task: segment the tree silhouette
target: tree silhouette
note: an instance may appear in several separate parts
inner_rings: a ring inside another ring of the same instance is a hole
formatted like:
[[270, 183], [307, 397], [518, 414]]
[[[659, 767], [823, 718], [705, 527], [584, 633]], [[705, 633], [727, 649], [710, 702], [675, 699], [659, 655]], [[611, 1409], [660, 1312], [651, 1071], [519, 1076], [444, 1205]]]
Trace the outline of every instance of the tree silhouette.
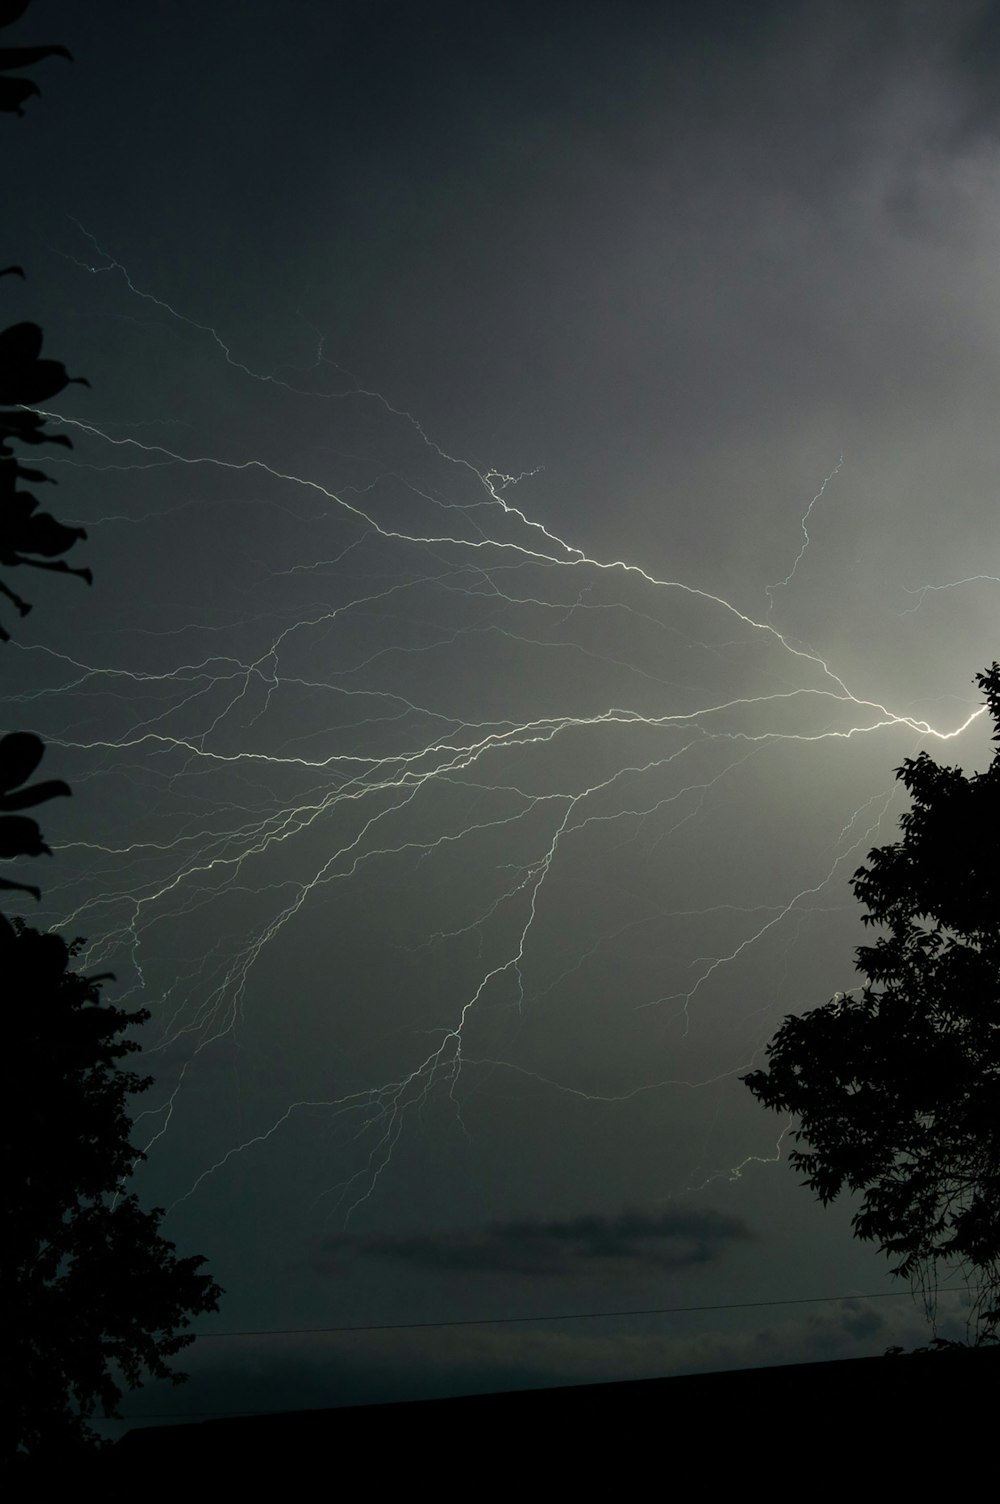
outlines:
[[[59, 557], [86, 535], [83, 529], [66, 526], [46, 513], [39, 513], [37, 499], [29, 492], [18, 488], [20, 482], [51, 483], [52, 478], [21, 463], [12, 445], [17, 442], [34, 447], [46, 442], [71, 447], [69, 437], [45, 433], [46, 417], [30, 410], [36, 404], [51, 399], [72, 382], [89, 385], [83, 377], [69, 377], [62, 363], [41, 358], [42, 330], [34, 323], [24, 322], [0, 331], [0, 562], [6, 569], [21, 565], [77, 575], [91, 582], [89, 569], [72, 569]], [[9, 76], [10, 70], [20, 70], [53, 55], [72, 58], [65, 47], [48, 46], [19, 48], [0, 47], [0, 112], [23, 114], [23, 102], [41, 91], [32, 80]], [[0, 0], [0, 29], [19, 18], [27, 8], [28, 0]], [[24, 617], [32, 608], [1, 579], [0, 590]], [[0, 269], [0, 276], [24, 276], [21, 266], [11, 265]], [[0, 640], [9, 640], [9, 634], [0, 623]]]
[[[72, 569], [61, 556], [86, 535], [84, 529], [69, 526], [38, 510], [38, 499], [22, 486], [55, 482], [41, 470], [23, 464], [15, 444], [36, 448], [45, 442], [72, 448], [68, 436], [47, 434], [45, 416], [30, 409], [36, 403], [49, 400], [72, 382], [88, 385], [84, 378], [68, 376], [63, 363], [41, 358], [42, 330], [35, 323], [23, 322], [0, 331], [0, 565], [5, 569], [25, 566], [76, 575], [91, 583], [90, 569]], [[45, 750], [39, 738], [22, 732], [0, 740], [0, 859], [50, 853], [34, 819], [10, 813], [71, 792], [64, 782], [52, 781], [13, 793], [35, 769]], [[0, 47], [0, 111], [23, 115], [23, 101], [40, 92], [32, 80], [7, 77], [8, 70], [19, 70], [52, 55], [71, 56], [64, 47], [45, 46], [24, 48]], [[0, 0], [0, 29], [19, 18], [27, 8], [27, 0]], [[0, 592], [24, 618], [32, 607], [1, 577]], [[0, 878], [0, 890], [18, 889], [40, 897], [36, 886]], [[0, 269], [0, 276], [25, 276], [21, 267], [13, 265]], [[11, 637], [0, 621], [0, 643]]]
[[[866, 981], [856, 994], [844, 995], [801, 1017], [788, 1016], [767, 1049], [767, 1067], [742, 1078], [763, 1105], [801, 1120], [794, 1137], [810, 1147], [792, 1152], [790, 1161], [825, 1205], [846, 1189], [863, 1197], [852, 1223], [856, 1234], [898, 1261], [892, 1273], [922, 1281], [931, 1313], [938, 1266], [959, 1265], [976, 1291], [972, 1320], [980, 1340], [996, 1333], [1000, 1300], [1000, 745], [987, 771], [967, 778], [959, 768], [938, 766], [925, 751], [896, 771], [913, 798], [912, 809], [901, 817], [902, 841], [873, 851], [851, 881], [855, 895], [867, 908], [862, 922], [887, 930], [872, 946], [858, 947], [857, 969]], [[1000, 744], [1000, 667], [977, 675]]]
[[[23, 479], [35, 484], [52, 480], [41, 471], [23, 466], [11, 445], [15, 442], [36, 445], [46, 442], [72, 447], [66, 435], [49, 435], [44, 432], [46, 419], [29, 405], [52, 398], [72, 382], [88, 385], [84, 378], [69, 378], [62, 363], [40, 358], [42, 331], [36, 324], [24, 322], [0, 331], [0, 404], [20, 404], [0, 409], [0, 562], [6, 569], [22, 565], [76, 575], [92, 583], [90, 569], [73, 569], [58, 556], [68, 551], [78, 539], [86, 538], [85, 530], [62, 524], [49, 514], [38, 512], [37, 498], [17, 485]], [[24, 617], [32, 608], [0, 579], [0, 590]], [[19, 267], [6, 267], [0, 275], [21, 272]], [[9, 634], [0, 624], [0, 640], [9, 640]]]
[[[5, 1006], [2, 1080], [5, 1193], [0, 1254], [0, 1292], [6, 1335], [0, 1459], [4, 1469], [34, 1461], [49, 1465], [100, 1440], [88, 1421], [98, 1408], [115, 1416], [123, 1384], [134, 1388], [147, 1376], [182, 1380], [167, 1361], [194, 1339], [185, 1332], [190, 1315], [216, 1309], [220, 1288], [201, 1268], [202, 1257], [180, 1259], [159, 1232], [162, 1210], [145, 1211], [125, 1186], [142, 1154], [129, 1143], [128, 1097], [147, 1090], [153, 1080], [119, 1068], [118, 1062], [141, 1046], [120, 1036], [149, 1017], [145, 1009], [130, 1013], [100, 1003], [101, 977], [78, 976], [68, 965], [82, 946], [0, 916], [0, 978]], [[7, 569], [24, 565], [92, 578], [88, 569], [71, 569], [61, 557], [85, 533], [39, 511], [35, 497], [19, 485], [48, 481], [46, 474], [22, 464], [14, 445], [70, 444], [66, 436], [46, 434], [46, 418], [31, 405], [51, 399], [72, 380], [60, 363], [41, 358], [42, 330], [30, 322], [0, 332], [0, 565]], [[59, 779], [28, 784], [44, 753], [43, 742], [30, 732], [0, 736], [0, 860], [50, 853], [37, 823], [20, 812], [71, 790]], [[65, 48], [0, 49], [0, 109], [22, 114], [23, 101], [39, 91], [31, 81], [3, 77]], [[0, 0], [0, 27], [17, 18], [27, 6], [19, 0]], [[0, 591], [23, 617], [31, 607], [2, 579]], [[35, 886], [0, 877], [0, 890], [40, 894]], [[10, 637], [0, 624], [0, 642]]]
[[[71, 791], [65, 782], [54, 780], [19, 788], [36, 768], [44, 752], [44, 746], [39, 738], [29, 733], [13, 733], [0, 738], [0, 858], [8, 859], [21, 855], [51, 854], [34, 819], [10, 812], [33, 806], [59, 795], [69, 795]], [[39, 890], [33, 886], [0, 877], [0, 889], [26, 891], [39, 898]]]
[[125, 1385], [136, 1388], [145, 1375], [182, 1381], [166, 1361], [194, 1339], [184, 1332], [190, 1315], [216, 1309], [220, 1288], [201, 1268], [204, 1258], [176, 1258], [173, 1245], [159, 1234], [162, 1210], [145, 1211], [123, 1188], [141, 1154], [129, 1142], [128, 1096], [147, 1090], [153, 1080], [118, 1067], [119, 1060], [141, 1048], [121, 1035], [150, 1016], [144, 1009], [131, 1013], [100, 1003], [101, 978], [75, 974], [69, 965], [81, 946], [0, 918], [0, 976], [23, 979], [6, 1010], [3, 1078], [6, 1158], [2, 1248], [3, 1298], [8, 1324], [5, 1363], [8, 1390], [3, 1407], [4, 1461], [22, 1456], [52, 1460], [98, 1440], [87, 1420], [98, 1408], [114, 1416]]
[[[15, 113], [22, 117], [24, 113], [23, 105], [27, 99], [40, 94], [40, 89], [34, 81], [17, 77], [13, 78], [5, 76], [9, 70], [18, 70], [30, 66], [51, 56], [61, 56], [71, 60], [71, 54], [62, 46], [49, 45], [23, 48], [0, 48], [0, 111]], [[6, 26], [19, 18], [28, 7], [29, 0], [0, 0], [0, 26]]]

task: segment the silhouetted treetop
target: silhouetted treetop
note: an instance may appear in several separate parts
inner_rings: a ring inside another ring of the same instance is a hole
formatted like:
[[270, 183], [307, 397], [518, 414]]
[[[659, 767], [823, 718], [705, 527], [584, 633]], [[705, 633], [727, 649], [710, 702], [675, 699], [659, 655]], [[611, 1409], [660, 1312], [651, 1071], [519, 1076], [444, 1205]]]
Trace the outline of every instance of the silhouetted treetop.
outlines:
[[[855, 1232], [897, 1260], [893, 1273], [932, 1281], [938, 1262], [962, 1265], [981, 1289], [979, 1315], [984, 1333], [996, 1326], [1000, 1294], [1000, 745], [987, 771], [969, 777], [922, 754], [896, 770], [914, 802], [901, 819], [902, 841], [873, 850], [851, 884], [867, 911], [862, 921], [888, 931], [856, 954], [863, 987], [801, 1017], [788, 1016], [767, 1048], [767, 1067], [743, 1078], [751, 1092], [769, 1108], [799, 1118], [795, 1139], [809, 1147], [792, 1153], [790, 1161], [824, 1204], [847, 1190], [863, 1198], [853, 1221]], [[1000, 664], [977, 676], [1000, 744]]]

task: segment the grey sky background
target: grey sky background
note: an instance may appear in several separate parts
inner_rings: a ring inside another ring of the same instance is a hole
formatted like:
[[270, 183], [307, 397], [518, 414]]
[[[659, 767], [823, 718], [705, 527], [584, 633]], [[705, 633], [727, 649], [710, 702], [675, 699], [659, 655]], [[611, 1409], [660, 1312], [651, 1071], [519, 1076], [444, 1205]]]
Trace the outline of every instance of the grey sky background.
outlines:
[[[973, 676], [996, 656], [1000, 176], [996, 5], [351, 5], [75, 6], [35, 0], [10, 42], [62, 42], [76, 59], [35, 70], [45, 92], [6, 132], [14, 219], [4, 249], [30, 276], [5, 290], [7, 318], [42, 322], [48, 353], [92, 381], [59, 399], [73, 454], [56, 457], [58, 515], [83, 522], [96, 583], [29, 581], [35, 609], [5, 653], [8, 723], [49, 737], [45, 774], [72, 781], [73, 804], [51, 810], [41, 921], [89, 937], [88, 965], [117, 972], [116, 999], [150, 1007], [141, 1187], [183, 1252], [204, 1251], [228, 1296], [205, 1334], [733, 1305], [660, 1317], [199, 1341], [186, 1389], [133, 1397], [129, 1414], [265, 1409], [878, 1352], [927, 1330], [878, 1257], [850, 1239], [850, 1207], [816, 1208], [783, 1163], [790, 1140], [739, 1084], [782, 1018], [850, 987], [861, 924], [847, 881], [873, 845], [894, 839], [902, 804], [892, 770], [921, 749], [971, 769], [990, 756]], [[845, 1295], [852, 1303], [767, 1308], [752, 1303]]]

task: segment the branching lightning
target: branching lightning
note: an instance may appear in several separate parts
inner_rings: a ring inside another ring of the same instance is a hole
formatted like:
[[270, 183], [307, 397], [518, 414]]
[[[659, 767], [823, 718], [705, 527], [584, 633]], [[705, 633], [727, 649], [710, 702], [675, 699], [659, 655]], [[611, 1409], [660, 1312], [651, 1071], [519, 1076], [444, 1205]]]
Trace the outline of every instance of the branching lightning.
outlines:
[[917, 588], [903, 587], [907, 594], [917, 596], [914, 604], [904, 609], [899, 615], [912, 614], [919, 610], [928, 594], [937, 593], [979, 583], [1000, 584], [1000, 577], [982, 574], [977, 574], [941, 584], [926, 584]]
[[[45, 414], [73, 436], [77, 489], [95, 496], [91, 532], [169, 548], [171, 527], [194, 535], [209, 506], [236, 528], [253, 508], [256, 551], [230, 558], [223, 530], [213, 532], [219, 598], [201, 598], [175, 577], [180, 555], [149, 576], [150, 608], [72, 647], [25, 640], [14, 652], [25, 671], [8, 704], [62, 750], [89, 820], [64, 842], [46, 892], [50, 923], [89, 937], [89, 962], [118, 970], [124, 995], [153, 1007], [161, 1100], [138, 1120], [154, 1158], [174, 1134], [186, 1135], [174, 1202], [203, 1194], [207, 1184], [306, 1122], [324, 1125], [311, 1151], [322, 1193], [348, 1212], [371, 1195], [389, 1170], [406, 1126], [441, 1098], [470, 1133], [463, 1101], [469, 1083], [499, 1076], [603, 1112], [645, 1098], [721, 1088], [746, 1067], [795, 998], [767, 999], [767, 977], [799, 944], [790, 927], [851, 909], [846, 879], [880, 837], [894, 797], [885, 770], [926, 740], [955, 741], [983, 714], [976, 705], [938, 726], [848, 684], [832, 660], [719, 594], [630, 559], [601, 558], [542, 519], [545, 498], [516, 507], [510, 496], [539, 480], [456, 459], [413, 416], [356, 382], [334, 392], [252, 369], [217, 332], [147, 292], [84, 230], [100, 261], [87, 271], [120, 276], [128, 293], [209, 346], [237, 376], [282, 396], [337, 403], [367, 404], [403, 432], [396, 455], [336, 484], [255, 453], [229, 459], [195, 440], [165, 442], [66, 414]], [[288, 1037], [329, 1034], [329, 1045], [289, 1046], [288, 1083], [280, 1070], [241, 1085], [201, 1151], [197, 1107], [221, 1061], [268, 1057], [266, 1014], [280, 1005]], [[803, 843], [801, 811], [822, 750], [847, 802], [818, 815], [814, 841]], [[769, 613], [806, 558], [809, 516], [844, 463], [841, 456], [801, 516], [802, 545], [785, 579], [765, 587]], [[711, 1069], [677, 1067], [721, 1013], [730, 1019]], [[767, 843], [802, 845], [785, 878], [769, 873]], [[591, 1053], [558, 1049], [572, 1016]], [[875, 748], [856, 780], [850, 769], [865, 744]], [[726, 1174], [773, 1156], [748, 1152]], [[383, 996], [392, 981], [415, 1000]], [[804, 786], [783, 793], [799, 766]], [[156, 502], [142, 497], [155, 473]]]

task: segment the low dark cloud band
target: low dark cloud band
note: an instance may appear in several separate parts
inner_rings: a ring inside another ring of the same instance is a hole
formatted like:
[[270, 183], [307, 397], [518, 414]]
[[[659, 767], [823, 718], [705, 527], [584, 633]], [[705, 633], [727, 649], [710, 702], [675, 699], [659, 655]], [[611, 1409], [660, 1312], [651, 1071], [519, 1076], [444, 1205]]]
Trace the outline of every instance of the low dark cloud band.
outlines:
[[370, 1257], [393, 1260], [421, 1268], [473, 1272], [499, 1272], [542, 1276], [565, 1275], [608, 1261], [661, 1268], [680, 1268], [717, 1259], [727, 1244], [751, 1236], [744, 1220], [709, 1210], [649, 1212], [626, 1210], [614, 1216], [588, 1214], [566, 1219], [521, 1219], [493, 1222], [483, 1230], [404, 1234], [379, 1234], [365, 1238], [347, 1234], [324, 1241], [322, 1266], [345, 1257]]

